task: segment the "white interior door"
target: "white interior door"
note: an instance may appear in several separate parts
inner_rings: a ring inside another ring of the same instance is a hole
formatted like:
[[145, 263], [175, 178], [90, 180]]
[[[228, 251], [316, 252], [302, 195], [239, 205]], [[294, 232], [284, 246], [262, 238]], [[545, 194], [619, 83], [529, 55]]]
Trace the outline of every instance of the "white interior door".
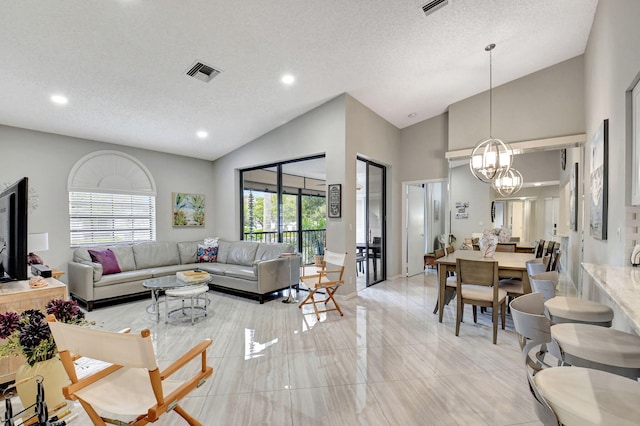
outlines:
[[522, 241], [523, 237], [524, 211], [524, 205], [522, 201], [513, 201], [512, 204], [512, 215], [511, 219], [512, 231], [512, 237], [519, 237]]
[[407, 266], [407, 276], [419, 274], [424, 272], [424, 260], [425, 236], [424, 232], [425, 228], [425, 202], [426, 190], [424, 186], [420, 184], [414, 185], [407, 185], [407, 206], [406, 210], [407, 214], [406, 226], [407, 256], [406, 262]]

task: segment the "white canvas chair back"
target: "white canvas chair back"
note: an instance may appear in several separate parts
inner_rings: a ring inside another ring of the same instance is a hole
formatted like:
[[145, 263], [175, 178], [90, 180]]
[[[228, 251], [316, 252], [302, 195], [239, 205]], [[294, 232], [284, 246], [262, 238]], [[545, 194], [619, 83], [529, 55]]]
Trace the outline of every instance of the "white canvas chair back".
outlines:
[[68, 350], [71, 354], [104, 361], [113, 364], [133, 368], [144, 368], [155, 371], [158, 367], [150, 335], [143, 338], [140, 334], [116, 333], [102, 330], [76, 326], [58, 322], [49, 322], [51, 331], [59, 351]]

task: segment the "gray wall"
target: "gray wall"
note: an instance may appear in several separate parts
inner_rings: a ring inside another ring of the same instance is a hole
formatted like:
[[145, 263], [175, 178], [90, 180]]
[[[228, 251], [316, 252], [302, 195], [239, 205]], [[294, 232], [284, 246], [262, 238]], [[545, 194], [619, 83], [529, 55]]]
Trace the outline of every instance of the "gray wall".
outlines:
[[[493, 89], [493, 137], [499, 138], [507, 142], [513, 142], [584, 133], [584, 56], [579, 56], [531, 74]], [[448, 151], [471, 148], [478, 142], [489, 137], [489, 90], [449, 106], [449, 140]], [[498, 65], [494, 65], [494, 72], [499, 73]]]
[[444, 178], [448, 177], [448, 162], [445, 158], [448, 144], [448, 112], [420, 122], [400, 130], [400, 141], [399, 160], [402, 167], [399, 175], [402, 182]]
[[[156, 183], [157, 239], [161, 241], [174, 241], [197, 240], [213, 235], [216, 228], [212, 205], [214, 200], [215, 186], [211, 184], [213, 177], [211, 163], [206, 161], [94, 141], [4, 126], [0, 125], [0, 151], [2, 158], [2, 167], [0, 171], [0, 183], [15, 181], [24, 176], [29, 176], [31, 187], [36, 189], [39, 197], [39, 206], [29, 217], [29, 233], [49, 232], [49, 250], [40, 254], [46, 264], [66, 271], [68, 261], [72, 256], [70, 245], [67, 182], [69, 173], [76, 162], [88, 153], [100, 150], [115, 150], [124, 152], [136, 158], [148, 168]], [[206, 224], [205, 228], [173, 228], [171, 222], [172, 192], [188, 192], [205, 194]], [[61, 280], [67, 282], [65, 274]]]
[[[631, 162], [632, 154], [630, 142], [626, 132], [628, 123], [626, 113], [625, 95], [640, 71], [640, 26], [638, 22], [640, 15], [640, 3], [636, 0], [601, 0], [598, 5], [585, 54], [586, 120], [587, 144], [591, 140], [602, 120], [609, 118], [609, 199], [608, 240], [604, 241], [596, 240], [589, 235], [589, 206], [586, 202], [583, 214], [584, 232], [584, 261], [589, 262], [618, 265], [627, 264], [628, 255], [625, 251], [624, 237], [625, 231], [625, 207], [628, 203], [631, 190]], [[588, 173], [591, 161], [589, 149], [585, 149], [585, 199], [590, 195]]]

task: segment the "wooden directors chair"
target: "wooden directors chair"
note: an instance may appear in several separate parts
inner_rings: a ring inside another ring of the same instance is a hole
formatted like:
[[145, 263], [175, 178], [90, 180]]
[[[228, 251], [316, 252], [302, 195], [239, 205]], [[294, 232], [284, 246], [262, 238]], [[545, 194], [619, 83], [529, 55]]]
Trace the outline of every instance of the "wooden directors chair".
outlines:
[[[340, 254], [325, 250], [323, 265], [317, 274], [302, 276], [300, 278], [309, 289], [309, 294], [299, 305], [299, 309], [304, 305], [313, 304], [317, 320], [321, 319], [319, 313], [337, 310], [343, 317], [343, 313], [333, 295], [344, 282], [343, 273], [344, 275], [344, 265], [346, 254]], [[316, 300], [315, 296], [319, 289], [324, 289], [327, 297], [321, 300]], [[324, 303], [325, 309], [320, 311], [316, 305], [320, 303]], [[334, 307], [330, 308], [326, 305], [330, 302], [333, 302]], [[328, 265], [332, 267], [336, 267], [339, 269], [327, 269]]]
[[[212, 367], [206, 365], [206, 349], [212, 343], [210, 339], [205, 339], [187, 352], [164, 370], [160, 371], [154, 352], [150, 332], [147, 328], [139, 334], [119, 333], [56, 322], [52, 314], [47, 319], [64, 367], [72, 383], [62, 389], [66, 398], [79, 401], [95, 425], [117, 424], [145, 425], [157, 420], [164, 413], [173, 410], [186, 420], [189, 425], [202, 425], [177, 403], [190, 392], [205, 382], [206, 378], [212, 375]], [[170, 380], [167, 378], [198, 357], [201, 356], [201, 365], [191, 378], [185, 381]], [[128, 423], [101, 417], [96, 410], [104, 411], [125, 417], [135, 417]], [[76, 369], [76, 363], [80, 366], [101, 365], [101, 368], [90, 368], [88, 373], [81, 374], [86, 370], [81, 368]]]

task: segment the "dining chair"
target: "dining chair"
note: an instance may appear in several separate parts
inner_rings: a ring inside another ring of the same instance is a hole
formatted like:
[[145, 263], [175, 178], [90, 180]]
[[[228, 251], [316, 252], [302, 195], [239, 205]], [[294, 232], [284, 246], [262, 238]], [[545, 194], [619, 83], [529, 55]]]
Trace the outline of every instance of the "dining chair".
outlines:
[[556, 244], [554, 241], [548, 241], [547, 244], [547, 246], [544, 253], [546, 255], [550, 255], [552, 254]]
[[[343, 254], [325, 250], [324, 258], [322, 266], [318, 273], [310, 275], [304, 275], [299, 278], [309, 288], [309, 293], [305, 299], [299, 304], [299, 308], [309, 304], [313, 305], [314, 311], [318, 320], [320, 320], [320, 313], [336, 310], [343, 317], [343, 313], [334, 296], [339, 287], [344, 284], [344, 273], [346, 253]], [[315, 298], [319, 290], [324, 290], [326, 297], [319, 300]], [[317, 304], [324, 304], [325, 309], [319, 310]], [[328, 307], [328, 303], [333, 303], [333, 308]], [[327, 269], [330, 267], [334, 269]]]
[[[456, 292], [456, 280], [455, 273], [447, 276], [446, 281], [445, 288], [444, 303], [446, 307], [455, 296]], [[440, 258], [445, 256], [445, 249], [435, 249], [435, 256], [436, 260]], [[439, 302], [437, 299], [433, 312], [433, 314], [437, 314], [439, 307]]]
[[[66, 399], [78, 400], [95, 425], [104, 425], [106, 421], [113, 424], [114, 420], [103, 417], [99, 413], [133, 418], [130, 423], [121, 422], [116, 424], [144, 425], [156, 421], [165, 413], [175, 410], [190, 426], [202, 424], [189, 414], [179, 405], [179, 401], [202, 384], [214, 371], [206, 362], [206, 350], [212, 343], [211, 339], [205, 339], [193, 347], [165, 369], [160, 370], [154, 351], [154, 342], [149, 330], [145, 329], [139, 334], [114, 332], [58, 322], [53, 315], [48, 315], [47, 320], [62, 363], [71, 383], [62, 389]], [[195, 372], [185, 367], [199, 357], [199, 366]], [[168, 379], [175, 374], [184, 380]]]
[[537, 243], [535, 250], [535, 257], [538, 258], [542, 258], [544, 254], [545, 241], [544, 239], [540, 239]]
[[460, 326], [463, 318], [464, 304], [471, 304], [473, 308], [474, 323], [477, 323], [477, 306], [492, 308], [493, 337], [493, 343], [497, 344], [498, 309], [500, 309], [503, 330], [505, 326], [506, 306], [506, 291], [499, 289], [498, 281], [498, 261], [492, 261], [461, 259], [456, 259], [456, 271], [457, 285], [456, 290], [457, 296], [456, 301], [457, 305], [456, 326], [455, 336], [459, 336]]
[[498, 243], [496, 247], [496, 252], [506, 252], [515, 253], [516, 251], [516, 244], [514, 243]]
[[454, 246], [450, 245], [448, 246], [446, 246], [445, 251], [446, 251], [446, 255], [448, 255], [454, 252], [455, 250]]
[[558, 265], [561, 254], [561, 252], [559, 249], [555, 249], [553, 253], [550, 256], [550, 257], [547, 269], [549, 271], [555, 271], [558, 269]]

